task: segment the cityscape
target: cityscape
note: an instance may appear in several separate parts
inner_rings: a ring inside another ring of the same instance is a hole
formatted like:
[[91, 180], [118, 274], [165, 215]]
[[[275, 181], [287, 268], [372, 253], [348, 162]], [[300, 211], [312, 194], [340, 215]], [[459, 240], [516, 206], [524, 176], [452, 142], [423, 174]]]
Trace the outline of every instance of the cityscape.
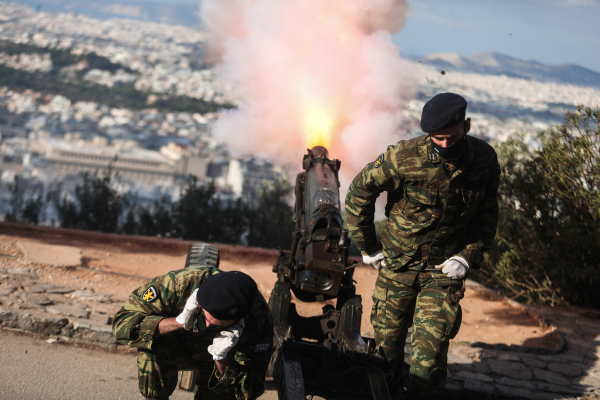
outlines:
[[[56, 192], [56, 198], [71, 197], [84, 172], [106, 171], [109, 166], [119, 174], [119, 192], [136, 194], [140, 203], [149, 205], [162, 198], [176, 201], [190, 174], [205, 183], [214, 181], [219, 197], [225, 201], [247, 196], [271, 181], [292, 176], [300, 166], [278, 165], [251, 155], [233, 156], [225, 144], [215, 141], [210, 126], [241, 100], [228, 96], [229, 88], [220, 86], [214, 68], [202, 61], [206, 35], [200, 29], [125, 19], [102, 20], [76, 14], [51, 14], [13, 3], [0, 3], [0, 69], [36, 79], [39, 86], [0, 81], [0, 154], [2, 158], [0, 197], [0, 214], [5, 215], [10, 211], [10, 185], [17, 175], [27, 196], [42, 192]], [[449, 91], [463, 94], [469, 102], [468, 115], [472, 120], [471, 134], [491, 142], [502, 142], [515, 133], [525, 134], [529, 146], [536, 146], [536, 132], [562, 122], [565, 110], [574, 110], [578, 104], [598, 106], [600, 88], [530, 80], [512, 77], [445, 71], [415, 59], [412, 63], [419, 90], [397, 118], [399, 139], [422, 135], [419, 125], [421, 111], [425, 102], [437, 93]], [[48, 204], [44, 224], [56, 224], [56, 205]], [[54, 84], [51, 95], [43, 89]]]

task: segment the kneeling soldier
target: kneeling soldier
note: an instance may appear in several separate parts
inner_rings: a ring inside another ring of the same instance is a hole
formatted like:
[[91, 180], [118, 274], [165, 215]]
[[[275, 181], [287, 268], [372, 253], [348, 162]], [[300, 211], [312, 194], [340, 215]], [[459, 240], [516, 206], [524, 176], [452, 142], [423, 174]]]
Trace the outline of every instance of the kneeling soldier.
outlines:
[[250, 400], [258, 398], [264, 391], [264, 383], [266, 372], [272, 353], [273, 322], [268, 306], [252, 277], [240, 272], [223, 272], [213, 267], [204, 266], [187, 268], [156, 277], [133, 292], [125, 304], [114, 318], [113, 333], [118, 343], [138, 348], [138, 372], [140, 393], [147, 399], [168, 399], [177, 386], [179, 370], [198, 370], [194, 399], [223, 399]]

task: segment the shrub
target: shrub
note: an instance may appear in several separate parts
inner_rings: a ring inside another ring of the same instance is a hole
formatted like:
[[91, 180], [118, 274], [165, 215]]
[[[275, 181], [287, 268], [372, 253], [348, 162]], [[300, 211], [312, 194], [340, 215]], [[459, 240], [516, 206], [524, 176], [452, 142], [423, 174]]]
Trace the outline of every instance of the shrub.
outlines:
[[600, 129], [598, 125], [600, 110], [580, 106], [576, 112], [567, 112], [564, 125], [548, 129], [538, 134], [540, 148], [530, 151], [522, 136], [517, 136], [500, 145], [498, 151], [502, 169], [501, 185], [499, 190], [500, 218], [495, 244], [486, 257], [489, 277], [497, 285], [512, 293], [515, 298], [530, 302], [550, 304], [570, 303], [600, 308], [600, 293], [597, 289], [600, 278], [600, 164]]

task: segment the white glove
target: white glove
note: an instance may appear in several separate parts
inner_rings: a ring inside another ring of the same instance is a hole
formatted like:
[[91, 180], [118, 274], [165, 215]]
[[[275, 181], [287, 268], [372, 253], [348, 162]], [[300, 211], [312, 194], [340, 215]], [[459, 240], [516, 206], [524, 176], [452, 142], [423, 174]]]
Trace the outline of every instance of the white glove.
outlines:
[[384, 256], [382, 250], [370, 255], [366, 255], [366, 253], [362, 252], [363, 258], [363, 263], [366, 264], [373, 266], [375, 269], [380, 270], [382, 266], [385, 267], [386, 265], [384, 258]]
[[442, 272], [452, 279], [460, 280], [464, 278], [467, 274], [470, 268], [468, 262], [464, 258], [457, 256], [453, 256], [440, 265], [435, 266], [435, 269], [442, 269]]
[[187, 300], [184, 308], [182, 312], [176, 317], [176, 321], [180, 324], [184, 326], [184, 328], [188, 330], [192, 328], [196, 317], [196, 314], [200, 311], [198, 307], [197, 297], [198, 287], [190, 296]]
[[208, 346], [208, 353], [212, 355], [214, 360], [221, 360], [225, 358], [230, 350], [236, 345], [240, 337], [245, 326], [244, 320], [242, 319], [219, 333], [213, 340], [212, 345]]

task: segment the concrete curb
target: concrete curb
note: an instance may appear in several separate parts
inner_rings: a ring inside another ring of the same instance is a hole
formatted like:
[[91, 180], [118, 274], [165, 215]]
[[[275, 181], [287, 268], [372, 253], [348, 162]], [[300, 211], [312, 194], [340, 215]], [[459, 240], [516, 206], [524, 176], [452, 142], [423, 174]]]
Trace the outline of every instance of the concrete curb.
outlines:
[[558, 327], [547, 322], [543, 316], [529, 307], [518, 302], [507, 298], [499, 294], [495, 291], [484, 286], [474, 281], [468, 279], [464, 282], [466, 288], [487, 296], [495, 300], [502, 301], [503, 303], [528, 315], [535, 320], [545, 329], [551, 330], [545, 335], [551, 337], [556, 340], [557, 344], [556, 348], [552, 349], [542, 346], [527, 346], [499, 344], [489, 344], [481, 342], [457, 342], [474, 347], [516, 352], [536, 354], [557, 354], [563, 352], [565, 347], [565, 340], [563, 334], [559, 332]]

